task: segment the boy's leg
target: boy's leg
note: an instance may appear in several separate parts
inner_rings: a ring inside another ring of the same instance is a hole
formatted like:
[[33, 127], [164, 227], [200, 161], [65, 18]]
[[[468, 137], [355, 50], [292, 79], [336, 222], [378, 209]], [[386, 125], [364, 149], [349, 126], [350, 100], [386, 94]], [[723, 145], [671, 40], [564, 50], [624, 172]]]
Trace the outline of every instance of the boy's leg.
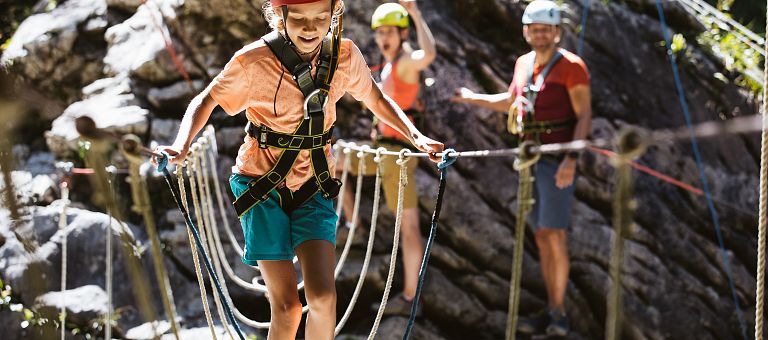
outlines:
[[309, 308], [305, 332], [305, 339], [330, 340], [334, 338], [334, 332], [336, 324], [336, 293], [334, 273], [335, 261], [334, 245], [326, 240], [310, 240], [299, 245], [295, 250], [299, 260], [305, 284], [305, 294]]
[[292, 261], [288, 260], [271, 261], [261, 260], [258, 263], [260, 271], [265, 281], [269, 296], [271, 315], [271, 323], [268, 334], [268, 340], [284, 340], [295, 339], [298, 328], [301, 321], [302, 311], [302, 307], [296, 287], [297, 283], [297, 279], [294, 267]]
[[299, 260], [305, 284], [305, 294], [309, 308], [306, 327], [306, 339], [333, 340], [336, 323], [336, 296], [334, 270], [335, 266], [335, 228], [338, 217], [335, 213], [332, 201], [323, 197], [319, 192], [291, 213], [291, 241]]

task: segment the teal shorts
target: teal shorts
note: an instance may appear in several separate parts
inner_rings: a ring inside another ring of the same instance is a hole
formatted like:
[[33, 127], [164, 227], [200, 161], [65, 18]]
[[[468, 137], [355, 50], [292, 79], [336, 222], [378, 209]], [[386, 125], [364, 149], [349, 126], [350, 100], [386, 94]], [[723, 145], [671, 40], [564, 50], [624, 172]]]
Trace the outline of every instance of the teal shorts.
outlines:
[[[312, 240], [326, 240], [335, 246], [337, 216], [331, 199], [324, 198], [320, 192], [315, 195], [288, 215], [279, 205], [279, 196], [276, 190], [272, 190], [268, 195], [268, 199], [255, 205], [240, 218], [245, 242], [244, 252], [242, 262], [251, 266], [257, 265], [257, 260], [291, 260], [294, 256], [294, 249], [304, 242]], [[248, 189], [248, 183], [255, 179], [250, 177], [234, 173], [230, 178], [230, 186], [236, 198], [241, 195]]]

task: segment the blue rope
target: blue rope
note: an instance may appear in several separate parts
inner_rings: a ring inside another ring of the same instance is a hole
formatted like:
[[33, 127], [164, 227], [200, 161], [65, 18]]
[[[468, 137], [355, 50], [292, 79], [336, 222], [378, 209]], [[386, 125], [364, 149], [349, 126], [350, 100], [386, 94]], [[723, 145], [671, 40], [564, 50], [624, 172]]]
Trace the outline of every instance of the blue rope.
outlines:
[[457, 157], [450, 157], [449, 154], [456, 151], [453, 149], [446, 149], [443, 154], [442, 161], [437, 165], [440, 170], [440, 180], [435, 209], [431, 221], [431, 227], [426, 246], [419, 274], [418, 283], [415, 295], [412, 302], [411, 310], [407, 326], [402, 340], [409, 339], [415, 320], [428, 264], [431, 251], [437, 229], [437, 225], [442, 205], [446, 183], [448, 167], [455, 163]]
[[590, 0], [583, 0], [582, 5], [583, 3], [582, 15], [581, 19], [580, 28], [579, 38], [577, 46], [577, 55], [582, 56], [585, 35], [588, 15], [590, 6]]
[[656, 0], [656, 5], [659, 15], [662, 30], [666, 44], [667, 52], [672, 68], [675, 84], [688, 128], [691, 132], [691, 142], [700, 177], [707, 202], [708, 207], [714, 226], [727, 276], [743, 338], [748, 340], [746, 323], [739, 304], [735, 286], [729, 257], [725, 247], [718, 215], [712, 199], [701, 156], [696, 136], [693, 132], [693, 126], [681, 79], [679, 73], [675, 56], [672, 50], [671, 41], [667, 27], [663, 10], [660, 0]]
[[230, 307], [229, 301], [226, 297], [224, 293], [218, 278], [212, 266], [210, 258], [205, 249], [198, 230], [191, 219], [188, 212], [184, 207], [180, 199], [180, 193], [173, 183], [171, 175], [167, 168], [168, 162], [168, 154], [164, 152], [156, 157], [158, 164], [157, 171], [162, 172], [176, 202], [185, 219], [186, 224], [193, 234], [198, 251], [202, 254], [205, 266], [207, 270], [212, 277], [216, 288], [228, 318], [241, 340], [245, 340], [243, 333], [238, 324]]

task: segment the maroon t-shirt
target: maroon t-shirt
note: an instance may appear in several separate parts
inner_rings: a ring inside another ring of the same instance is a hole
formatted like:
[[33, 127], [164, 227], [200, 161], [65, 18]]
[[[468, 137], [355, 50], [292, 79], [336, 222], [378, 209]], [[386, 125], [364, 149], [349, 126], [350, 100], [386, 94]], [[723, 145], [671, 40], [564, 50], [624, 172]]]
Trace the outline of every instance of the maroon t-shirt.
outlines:
[[[547, 76], [534, 104], [535, 112], [534, 121], [541, 121], [562, 120], [576, 118], [568, 91], [578, 85], [589, 85], [589, 75], [586, 65], [580, 57], [564, 49], [560, 49], [562, 56], [552, 68]], [[528, 81], [528, 73], [534, 53], [530, 52], [517, 59], [513, 79], [510, 85], [509, 90], [513, 97], [524, 96], [523, 90]], [[550, 132], [541, 132], [540, 139], [542, 144], [568, 142], [573, 140], [573, 128]], [[533, 77], [534, 81], [546, 65], [536, 65], [534, 69]]]

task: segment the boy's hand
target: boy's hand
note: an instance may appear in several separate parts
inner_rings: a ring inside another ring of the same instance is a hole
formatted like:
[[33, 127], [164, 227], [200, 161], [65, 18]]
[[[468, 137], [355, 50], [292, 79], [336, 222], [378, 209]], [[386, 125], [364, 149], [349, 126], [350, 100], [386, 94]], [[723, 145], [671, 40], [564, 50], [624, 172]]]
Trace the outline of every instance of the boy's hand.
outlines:
[[[155, 148], [154, 153], [158, 154], [161, 152], [166, 152], [169, 156], [169, 163], [176, 164], [182, 164], [188, 153], [188, 148], [183, 148], [175, 146], [159, 146]], [[153, 156], [150, 161], [152, 165], [157, 166], [157, 161], [156, 156]]]
[[423, 135], [420, 135], [415, 139], [413, 143], [420, 151], [428, 153], [430, 160], [436, 163], [441, 162], [441, 158], [435, 154], [444, 151], [444, 144], [436, 141]]

